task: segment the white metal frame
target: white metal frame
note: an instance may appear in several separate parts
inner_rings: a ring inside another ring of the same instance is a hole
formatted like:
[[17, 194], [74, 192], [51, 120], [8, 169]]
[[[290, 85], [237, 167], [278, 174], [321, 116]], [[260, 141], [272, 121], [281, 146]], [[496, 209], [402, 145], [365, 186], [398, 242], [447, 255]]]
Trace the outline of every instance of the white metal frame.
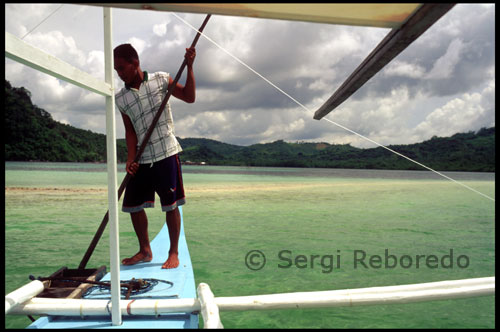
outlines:
[[110, 235], [110, 261], [112, 304], [112, 325], [122, 325], [122, 320], [120, 306], [120, 288], [119, 283], [120, 279], [119, 244], [118, 212], [117, 179], [116, 138], [115, 113], [115, 107], [113, 73], [114, 67], [113, 63], [112, 32], [112, 17], [111, 8], [103, 7], [104, 34], [105, 74], [105, 80], [103, 81], [41, 50], [30, 45], [9, 33], [5, 31], [5, 56], [16, 61], [60, 79], [106, 97], [106, 122], [107, 156], [108, 192]]

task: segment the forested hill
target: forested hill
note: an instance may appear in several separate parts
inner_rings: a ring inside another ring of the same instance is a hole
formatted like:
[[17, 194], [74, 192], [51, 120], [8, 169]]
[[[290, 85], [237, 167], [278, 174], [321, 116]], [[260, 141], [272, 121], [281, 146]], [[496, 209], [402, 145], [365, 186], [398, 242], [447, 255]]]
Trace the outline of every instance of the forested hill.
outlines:
[[[203, 163], [215, 165], [298, 167], [349, 168], [380, 169], [422, 169], [421, 167], [380, 147], [369, 149], [361, 149], [353, 147], [348, 144], [340, 145], [325, 143], [290, 143], [279, 140], [272, 143], [251, 145], [245, 147], [223, 143], [208, 139], [188, 138], [178, 139], [184, 150], [181, 157], [184, 162]], [[7, 80], [5, 86], [4, 130], [5, 144], [5, 160], [14, 161], [104, 162], [106, 158], [106, 144], [105, 135], [77, 128], [54, 121], [48, 112], [32, 104], [30, 92], [24, 88], [13, 88]], [[495, 127], [472, 132], [455, 134], [451, 137], [436, 137], [418, 144], [388, 146], [392, 149], [434, 169], [442, 171], [476, 171], [495, 172]], [[126, 162], [126, 145], [122, 139], [117, 141], [118, 161]]]
[[97, 134], [87, 130], [78, 129], [55, 121], [49, 113], [33, 104], [31, 100], [31, 94], [27, 89], [11, 87], [10, 83], [5, 80], [4, 117], [5, 161], [31, 161], [92, 162], [106, 161], [106, 142], [105, 135]]

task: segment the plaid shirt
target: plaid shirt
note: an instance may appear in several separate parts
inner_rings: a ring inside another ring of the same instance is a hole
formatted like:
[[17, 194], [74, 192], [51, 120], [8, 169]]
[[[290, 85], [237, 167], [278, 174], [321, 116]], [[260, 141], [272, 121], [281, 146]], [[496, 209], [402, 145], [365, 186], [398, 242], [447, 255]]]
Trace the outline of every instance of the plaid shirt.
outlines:
[[[136, 133], [139, 147], [152, 122], [152, 121], [166, 94], [169, 82], [169, 74], [162, 72], [153, 73], [148, 78], [148, 73], [144, 71], [144, 80], [139, 89], [139, 90], [127, 87], [121, 89], [115, 96], [115, 100], [119, 110], [130, 118]], [[139, 161], [140, 164], [146, 164], [155, 162], [179, 153], [182, 149], [175, 136], [173, 120], [169, 102], [165, 109], [160, 117], [156, 127]]]

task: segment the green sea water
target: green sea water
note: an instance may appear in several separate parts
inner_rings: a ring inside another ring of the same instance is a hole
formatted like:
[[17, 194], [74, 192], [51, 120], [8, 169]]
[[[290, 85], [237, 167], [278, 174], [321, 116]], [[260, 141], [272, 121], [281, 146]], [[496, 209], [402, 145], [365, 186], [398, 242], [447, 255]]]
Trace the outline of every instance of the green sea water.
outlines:
[[[422, 172], [378, 172], [374, 171], [185, 166], [183, 170], [187, 202], [183, 209], [185, 230], [194, 270], [196, 283], [207, 282], [216, 296], [232, 296], [372, 287], [493, 276], [495, 272], [495, 213], [494, 202], [447, 180]], [[6, 294], [30, 281], [28, 275], [47, 276], [63, 266], [76, 269], [107, 209], [106, 173], [104, 165], [60, 163], [6, 163], [5, 180], [5, 288]], [[221, 318], [225, 328], [495, 328], [494, 296], [474, 298], [405, 304], [316, 309], [222, 312]], [[469, 186], [491, 197], [495, 197], [494, 174], [457, 173], [452, 175]], [[128, 215], [120, 212], [120, 253], [123, 258], [137, 251], [137, 240]], [[109, 265], [109, 238], [106, 230], [87, 267]], [[148, 210], [151, 239], [161, 229], [165, 216], [159, 207]], [[25, 328], [30, 322], [27, 317], [6, 316], [5, 328]], [[258, 251], [265, 256], [265, 266], [261, 255], [245, 261], [249, 253]], [[425, 257], [436, 256], [439, 264], [426, 264]], [[391, 266], [395, 262], [384, 257], [396, 257], [398, 264]], [[121, 167], [118, 182], [125, 176]]]

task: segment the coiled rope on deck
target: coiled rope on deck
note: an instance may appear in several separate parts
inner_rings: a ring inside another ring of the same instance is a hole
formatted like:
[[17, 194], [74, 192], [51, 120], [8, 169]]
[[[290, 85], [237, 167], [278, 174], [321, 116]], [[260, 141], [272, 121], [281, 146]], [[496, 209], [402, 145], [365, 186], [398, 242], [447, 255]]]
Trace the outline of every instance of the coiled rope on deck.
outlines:
[[[387, 150], [420, 166], [438, 175], [480, 195], [494, 202], [495, 202], [495, 199], [467, 185], [448, 176], [402, 154], [357, 132], [342, 125], [323, 116], [323, 119], [339, 127], [356, 135], [361, 138]], [[284, 91], [275, 84], [234, 55], [216, 42], [211, 38], [202, 32], [201, 35], [206, 39], [225, 53], [259, 77], [291, 100], [307, 112], [314, 113], [314, 111], [308, 108], [290, 95]], [[195, 31], [200, 32], [195, 27], [175, 13], [171, 12], [171, 14]]]
[[[121, 295], [128, 299], [129, 296], [135, 296], [147, 293], [151, 291], [154, 287], [160, 283], [163, 283], [169, 285], [171, 289], [174, 285], [171, 281], [152, 278], [142, 278], [137, 280], [133, 278], [132, 280], [120, 281], [121, 287]], [[94, 296], [110, 295], [111, 289], [111, 283], [102, 283], [102, 284], [93, 286], [86, 290], [86, 291], [82, 296], [82, 298], [87, 298], [93, 295]], [[134, 287], [130, 288], [126, 288], [129, 284], [133, 284]], [[85, 284], [85, 281], [81, 282]]]

